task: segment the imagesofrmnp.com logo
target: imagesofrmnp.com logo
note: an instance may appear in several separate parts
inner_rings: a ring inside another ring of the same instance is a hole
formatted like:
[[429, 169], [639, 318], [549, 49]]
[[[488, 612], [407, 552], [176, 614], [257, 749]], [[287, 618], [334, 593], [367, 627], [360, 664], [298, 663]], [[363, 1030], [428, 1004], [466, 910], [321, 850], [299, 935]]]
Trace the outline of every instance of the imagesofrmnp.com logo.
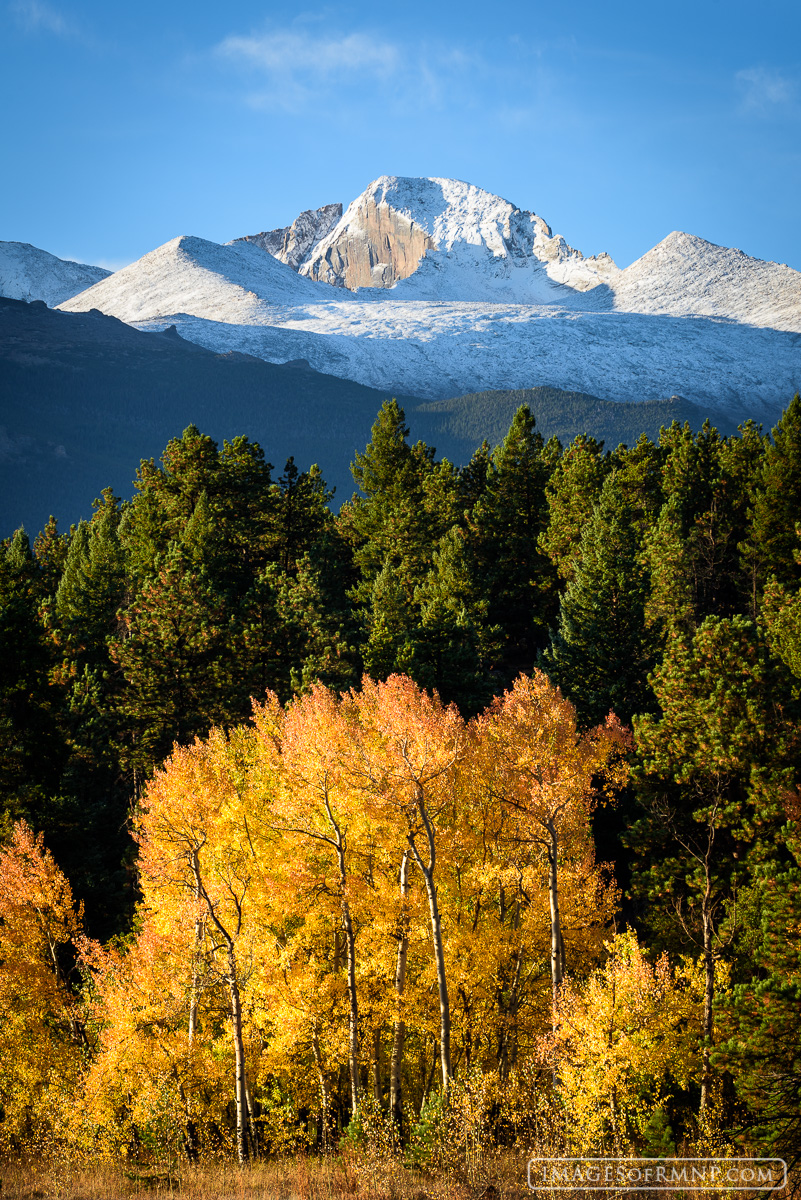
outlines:
[[528, 1187], [533, 1191], [615, 1190], [638, 1191], [694, 1191], [758, 1192], [781, 1191], [787, 1185], [787, 1167], [784, 1160], [767, 1158], [660, 1158], [532, 1158], [528, 1164]]

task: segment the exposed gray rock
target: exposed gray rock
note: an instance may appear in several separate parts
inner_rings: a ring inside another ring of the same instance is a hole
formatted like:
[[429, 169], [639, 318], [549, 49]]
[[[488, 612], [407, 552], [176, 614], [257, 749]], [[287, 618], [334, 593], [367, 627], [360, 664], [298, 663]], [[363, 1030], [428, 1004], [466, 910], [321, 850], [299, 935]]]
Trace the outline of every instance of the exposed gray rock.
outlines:
[[319, 208], [302, 212], [291, 225], [283, 228], [235, 239], [231, 244], [238, 242], [248, 242], [259, 246], [278, 259], [297, 270], [310, 254], [318, 242], [327, 236], [340, 220], [343, 209], [341, 204], [329, 204]]

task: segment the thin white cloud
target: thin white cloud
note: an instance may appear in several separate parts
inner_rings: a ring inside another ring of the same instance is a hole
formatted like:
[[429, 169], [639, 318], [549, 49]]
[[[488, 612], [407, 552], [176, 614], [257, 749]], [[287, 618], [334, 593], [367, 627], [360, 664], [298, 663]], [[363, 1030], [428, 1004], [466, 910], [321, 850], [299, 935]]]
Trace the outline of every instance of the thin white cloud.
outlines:
[[292, 28], [275, 30], [250, 36], [229, 36], [216, 47], [216, 54], [235, 65], [249, 67], [263, 81], [249, 99], [260, 106], [294, 110], [305, 107], [332, 89], [346, 88], [359, 79], [394, 79], [404, 70], [404, 55], [398, 45], [367, 33], [356, 32], [343, 35], [326, 36], [314, 35], [303, 29]]
[[43, 32], [48, 33], [61, 37], [73, 36], [74, 30], [71, 24], [58, 9], [42, 0], [15, 0], [10, 6], [10, 10], [21, 27], [30, 33]]
[[376, 74], [395, 70], [399, 57], [398, 46], [360, 32], [337, 37], [315, 37], [303, 32], [279, 30], [257, 36], [229, 36], [218, 47], [221, 54], [234, 59], [243, 59], [271, 74], [298, 74], [322, 76], [328, 78], [341, 76], [355, 70]]
[[759, 112], [768, 112], [792, 104], [797, 95], [797, 86], [795, 81], [786, 77], [776, 70], [762, 67], [754, 67], [737, 72], [736, 80], [742, 92], [742, 104], [744, 109]]
[[365, 86], [372, 87], [376, 102], [383, 107], [394, 106], [405, 111], [414, 106], [438, 108], [447, 103], [471, 104], [477, 74], [492, 70], [479, 53], [437, 43], [393, 39], [368, 30], [325, 31], [304, 17], [287, 26], [246, 35], [232, 34], [214, 47], [214, 57], [226, 67], [235, 69], [241, 96], [250, 106], [297, 114], [321, 108], [343, 110], [351, 101], [360, 109], [365, 102]]

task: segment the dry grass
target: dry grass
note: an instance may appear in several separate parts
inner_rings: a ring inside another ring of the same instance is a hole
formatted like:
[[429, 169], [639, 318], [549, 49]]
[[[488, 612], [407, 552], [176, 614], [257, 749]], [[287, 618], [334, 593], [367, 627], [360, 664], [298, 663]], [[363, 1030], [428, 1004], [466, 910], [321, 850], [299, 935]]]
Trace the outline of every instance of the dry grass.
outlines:
[[519, 1157], [494, 1160], [493, 1178], [483, 1184], [468, 1182], [460, 1172], [444, 1172], [435, 1177], [404, 1168], [399, 1161], [346, 1154], [326, 1157], [301, 1156], [260, 1162], [240, 1168], [230, 1162], [192, 1167], [184, 1163], [171, 1168], [114, 1166], [79, 1167], [64, 1161], [48, 1162], [33, 1160], [0, 1167], [1, 1200], [161, 1200], [170, 1195], [179, 1195], [187, 1200], [480, 1200], [517, 1200], [526, 1193], [524, 1161]]
[[[599, 1196], [642, 1200], [641, 1192], [605, 1192], [577, 1190], [569, 1193], [529, 1192], [526, 1183], [526, 1162], [523, 1154], [494, 1155], [479, 1179], [468, 1180], [463, 1171], [443, 1171], [434, 1176], [404, 1168], [398, 1160], [372, 1160], [368, 1157], [346, 1153], [341, 1155], [288, 1157], [237, 1167], [232, 1162], [212, 1163], [192, 1168], [184, 1162], [171, 1170], [121, 1165], [84, 1168], [62, 1161], [31, 1161], [0, 1166], [0, 1196], [5, 1200], [166, 1200], [171, 1197], [193, 1200], [526, 1200], [590, 1200]], [[796, 1200], [801, 1194], [801, 1179], [794, 1172], [786, 1192], [781, 1194], [781, 1200]], [[723, 1193], [694, 1193], [693, 1200], [719, 1200]], [[679, 1200], [681, 1193], [665, 1193]]]

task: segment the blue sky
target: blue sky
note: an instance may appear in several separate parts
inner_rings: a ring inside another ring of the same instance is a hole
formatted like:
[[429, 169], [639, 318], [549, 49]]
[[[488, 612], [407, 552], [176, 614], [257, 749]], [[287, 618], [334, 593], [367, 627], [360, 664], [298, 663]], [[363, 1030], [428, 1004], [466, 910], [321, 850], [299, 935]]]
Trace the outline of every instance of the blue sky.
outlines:
[[605, 250], [625, 266], [676, 228], [801, 269], [801, 4], [788, 2], [563, 0], [555, 4], [437, 0], [310, 7], [243, 0], [138, 0], [134, 5], [97, 0], [0, 0], [0, 100], [2, 104], [0, 238], [32, 242], [56, 254], [111, 266], [123, 265], [174, 236], [188, 232], [218, 241], [288, 223], [301, 209], [339, 200], [346, 203], [380, 174], [452, 176], [470, 181], [538, 213], [587, 255]]

